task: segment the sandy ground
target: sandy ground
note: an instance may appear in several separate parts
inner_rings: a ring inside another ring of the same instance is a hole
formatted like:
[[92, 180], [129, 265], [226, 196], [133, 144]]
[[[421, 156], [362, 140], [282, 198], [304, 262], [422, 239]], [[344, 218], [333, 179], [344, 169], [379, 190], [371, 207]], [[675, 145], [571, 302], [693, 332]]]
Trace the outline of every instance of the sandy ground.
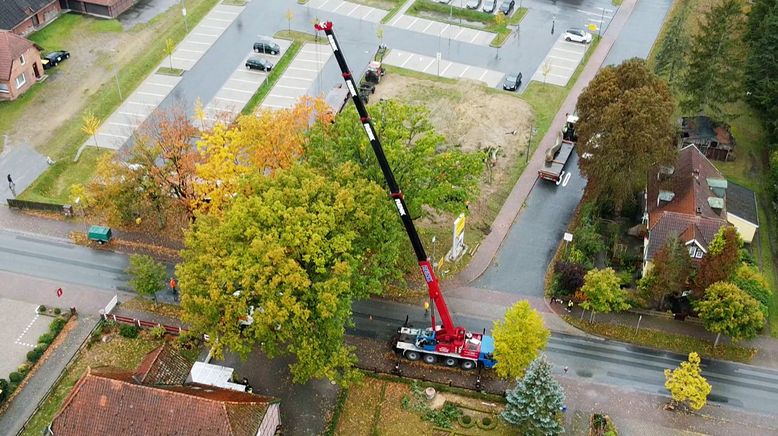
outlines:
[[[485, 222], [488, 202], [495, 193], [505, 188], [511, 180], [512, 168], [524, 160], [530, 129], [534, 116], [529, 105], [515, 95], [507, 92], [493, 92], [476, 82], [461, 80], [456, 83], [448, 83], [419, 79], [388, 73], [377, 87], [370, 101], [377, 101], [382, 98], [399, 98], [407, 102], [426, 106], [431, 111], [431, 120], [438, 131], [446, 137], [449, 147], [458, 147], [466, 151], [491, 150], [494, 157], [485, 170], [480, 186], [481, 193], [476, 201], [470, 206], [471, 221], [487, 226], [491, 223]], [[449, 217], [436, 217], [435, 222], [451, 222]]]

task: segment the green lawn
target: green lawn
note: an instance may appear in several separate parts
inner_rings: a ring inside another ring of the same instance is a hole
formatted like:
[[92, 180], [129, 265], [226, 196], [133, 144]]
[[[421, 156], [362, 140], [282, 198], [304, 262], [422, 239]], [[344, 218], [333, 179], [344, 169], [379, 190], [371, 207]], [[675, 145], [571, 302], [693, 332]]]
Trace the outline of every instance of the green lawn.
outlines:
[[[81, 131], [81, 113], [63, 124], [57, 133], [55, 139], [41, 150], [43, 154], [51, 156], [57, 162], [19, 196], [20, 199], [57, 203], [66, 202], [70, 185], [74, 183], [87, 183], [94, 175], [94, 167], [71, 162], [77, 150], [89, 137]], [[179, 8], [172, 8], [143, 26], [137, 26], [131, 31], [136, 32], [159, 23], [166, 23], [152, 44], [148, 46], [140, 57], [129, 60], [119, 68], [118, 75], [124, 97], [128, 96], [154, 69], [166, 56], [164, 52], [165, 41], [169, 38], [178, 44], [186, 35], [185, 24], [180, 18]], [[112, 77], [88, 98], [86, 106], [99, 119], [104, 120], [122, 104]], [[189, 0], [188, 5], [188, 21], [190, 28], [195, 26], [219, 0]], [[44, 35], [49, 44], [56, 43], [58, 34], [63, 41], [76, 32], [70, 29], [78, 26], [65, 21], [61, 31], [49, 30], [49, 35]], [[88, 24], [92, 21], [80, 21], [88, 28], [102, 28], [108, 24]], [[0, 119], [6, 119], [2, 111], [4, 107], [0, 105]], [[45, 29], [49, 29], [61, 20], [57, 20]]]
[[87, 37], [90, 35], [111, 32], [121, 32], [123, 29], [121, 23], [117, 20], [110, 20], [100, 19], [75, 13], [68, 13], [63, 15], [42, 29], [26, 37], [43, 48], [45, 52], [62, 49], [66, 49], [69, 47], [63, 45], [69, 40], [76, 37]]
[[70, 159], [57, 160], [51, 167], [35, 180], [32, 186], [26, 190], [22, 199], [32, 201], [36, 201], [45, 203], [66, 204], [70, 202], [69, 194], [70, 186], [90, 179], [94, 173], [98, 161], [100, 157], [113, 151], [106, 149], [99, 149], [95, 147], [86, 147], [82, 153], [79, 161], [75, 163]]
[[712, 342], [689, 336], [668, 333], [656, 330], [643, 328], [636, 332], [633, 327], [607, 323], [590, 323], [586, 320], [581, 320], [576, 317], [563, 316], [566, 322], [586, 332], [629, 343], [641, 345], [661, 350], [665, 350], [681, 354], [687, 354], [691, 352], [696, 352], [702, 356], [712, 358], [748, 363], [755, 355], [757, 349], [727, 344], [722, 344], [714, 348]]

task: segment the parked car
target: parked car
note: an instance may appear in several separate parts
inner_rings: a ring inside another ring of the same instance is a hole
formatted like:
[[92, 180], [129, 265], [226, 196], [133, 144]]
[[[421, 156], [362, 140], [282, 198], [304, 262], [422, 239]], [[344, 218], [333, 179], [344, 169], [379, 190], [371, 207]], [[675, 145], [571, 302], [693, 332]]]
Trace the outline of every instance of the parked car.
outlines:
[[256, 56], [251, 57], [247, 60], [245, 65], [247, 69], [256, 69], [266, 71], [271, 71], [274, 65], [266, 59]]
[[483, 9], [482, 7], [483, 12], [489, 13], [493, 13], [495, 11], [496, 7], [497, 0], [484, 0], [483, 3]]
[[464, 6], [468, 9], [478, 9], [481, 5], [481, 0], [467, 0], [467, 2]]
[[565, 33], [564, 37], [566, 41], [584, 43], [584, 44], [592, 42], [592, 34], [583, 30], [579, 29], [568, 29]]
[[521, 85], [522, 79], [522, 73], [511, 73], [507, 75], [504, 80], [503, 87], [504, 90], [514, 91], [518, 90]]
[[57, 65], [64, 60], [70, 58], [70, 52], [63, 50], [60, 50], [49, 53], [42, 57], [41, 62], [45, 70], [53, 67]]
[[280, 46], [268, 38], [261, 38], [260, 40], [254, 43], [253, 48], [254, 52], [259, 53], [266, 53], [274, 55], [278, 55], [280, 52]]
[[511, 14], [512, 13], [515, 6], [515, 0], [504, 0], [500, 7], [499, 11], [503, 13], [503, 14], [507, 16]]

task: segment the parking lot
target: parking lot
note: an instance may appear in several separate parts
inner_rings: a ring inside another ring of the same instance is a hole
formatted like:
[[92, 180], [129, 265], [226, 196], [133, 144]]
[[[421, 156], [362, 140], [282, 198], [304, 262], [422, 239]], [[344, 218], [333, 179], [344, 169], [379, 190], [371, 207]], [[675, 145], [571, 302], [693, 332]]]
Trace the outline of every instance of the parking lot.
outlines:
[[281, 53], [277, 55], [265, 54], [256, 54], [252, 51], [246, 56], [210, 102], [205, 107], [205, 121], [207, 125], [211, 125], [218, 120], [227, 123], [232, 121], [237, 117], [248, 102], [267, 77], [268, 73], [260, 70], [250, 70], [245, 67], [246, 60], [253, 56], [258, 56], [266, 59], [276, 65], [291, 44], [288, 40], [273, 39], [281, 47]]
[[185, 70], [191, 69], [199, 60], [210, 47], [234, 21], [245, 7], [231, 6], [217, 4], [186, 37], [177, 47], [172, 57], [173, 63], [173, 67]]
[[323, 67], [332, 55], [331, 49], [326, 45], [308, 43], [303, 46], [281, 77], [262, 102], [261, 107], [265, 108], [278, 109], [288, 108], [294, 105], [298, 99], [307, 93], [320, 73]]
[[0, 330], [0, 345], [5, 350], [0, 355], [0, 378], [5, 378], [26, 360], [26, 354], [36, 346], [38, 338], [44, 333], [48, 332], [48, 328], [52, 318], [45, 316], [41, 316], [36, 313], [37, 305], [10, 299], [0, 298], [0, 319], [4, 319], [4, 328]]
[[388, 13], [388, 11], [367, 6], [353, 3], [341, 0], [310, 0], [306, 6], [331, 13], [343, 15], [353, 18], [376, 23], [380, 22], [383, 17]]
[[469, 79], [482, 82], [491, 87], [496, 87], [503, 79], [504, 73], [479, 67], [448, 61], [442, 58], [439, 63], [437, 58], [394, 49], [384, 58], [383, 62], [389, 65], [393, 65], [412, 70], [422, 72], [433, 75], [456, 79]]
[[473, 44], [485, 46], [489, 45], [496, 35], [492, 33], [460, 26], [443, 23], [423, 18], [399, 14], [389, 21], [388, 25], [411, 31], [418, 32]]
[[553, 84], [561, 86], [566, 86], [591, 44], [585, 44], [565, 41], [563, 35], [558, 39], [532, 77], [532, 80]]

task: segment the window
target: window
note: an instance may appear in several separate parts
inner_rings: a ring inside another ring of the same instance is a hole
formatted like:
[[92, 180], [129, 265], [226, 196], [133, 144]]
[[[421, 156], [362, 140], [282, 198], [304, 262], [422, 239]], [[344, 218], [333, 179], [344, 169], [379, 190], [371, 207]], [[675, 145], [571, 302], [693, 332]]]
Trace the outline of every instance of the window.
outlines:
[[701, 259], [703, 257], [704, 251], [700, 248], [694, 244], [693, 244], [689, 246], [689, 254], [691, 258]]
[[18, 76], [17, 76], [15, 80], [17, 89], [21, 88], [26, 83], [26, 79], [24, 73], [23, 73]]
[[24, 65], [25, 63], [25, 58], [23, 54], [22, 54], [19, 59], [21, 65]]
[[0, 93], [10, 93], [8, 85], [4, 83], [0, 83]]

